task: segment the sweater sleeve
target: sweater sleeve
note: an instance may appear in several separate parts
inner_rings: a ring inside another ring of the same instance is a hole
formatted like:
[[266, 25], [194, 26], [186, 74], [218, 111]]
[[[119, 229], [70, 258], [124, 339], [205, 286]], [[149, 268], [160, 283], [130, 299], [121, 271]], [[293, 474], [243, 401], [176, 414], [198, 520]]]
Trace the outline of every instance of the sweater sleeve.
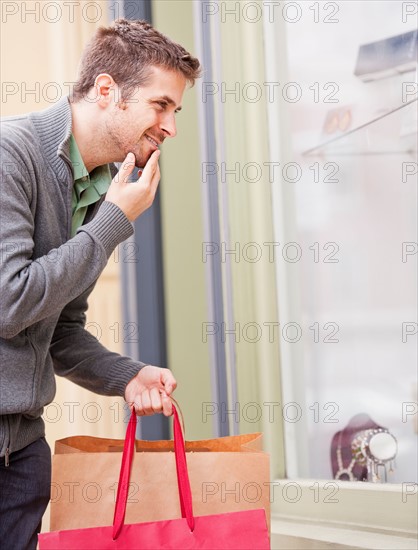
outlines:
[[133, 233], [133, 227], [123, 212], [114, 204], [104, 200], [93, 220], [80, 228], [75, 237], [56, 248], [48, 251], [46, 255], [34, 258], [34, 215], [31, 208], [32, 196], [32, 177], [26, 166], [23, 158], [16, 158], [17, 152], [1, 146], [0, 179], [0, 283], [1, 287], [0, 310], [0, 338], [12, 338], [24, 329], [49, 316], [59, 314], [67, 304], [74, 300], [94, 283], [106, 265], [108, 259], [115, 248]]
[[145, 365], [145, 364], [109, 351], [91, 334], [85, 328], [87, 304], [87, 298], [91, 291], [92, 287], [67, 305], [62, 312], [58, 322], [51, 342], [50, 351], [53, 360], [55, 373], [69, 379], [75, 383], [89, 390], [102, 395], [117, 396], [124, 396], [126, 385]]

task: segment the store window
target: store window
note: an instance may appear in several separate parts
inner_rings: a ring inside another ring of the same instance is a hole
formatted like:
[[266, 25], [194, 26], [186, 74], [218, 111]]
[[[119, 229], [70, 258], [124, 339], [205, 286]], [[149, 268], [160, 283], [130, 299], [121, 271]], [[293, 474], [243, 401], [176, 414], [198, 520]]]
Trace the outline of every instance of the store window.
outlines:
[[[270, 160], [280, 162], [280, 184], [273, 190], [276, 225], [281, 346], [287, 475], [291, 478], [328, 479], [397, 483], [416, 483], [418, 422], [417, 389], [417, 91], [417, 11], [415, 2], [290, 2], [277, 24], [279, 51], [266, 50], [267, 67], [281, 66], [275, 92], [280, 99], [278, 131], [271, 129]], [[274, 115], [276, 106], [270, 105], [270, 115]]]

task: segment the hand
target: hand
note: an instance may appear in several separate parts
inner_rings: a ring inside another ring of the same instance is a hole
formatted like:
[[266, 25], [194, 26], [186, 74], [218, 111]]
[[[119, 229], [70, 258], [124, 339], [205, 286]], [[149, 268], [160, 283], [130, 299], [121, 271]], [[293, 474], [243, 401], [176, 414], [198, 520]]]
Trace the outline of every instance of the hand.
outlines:
[[165, 416], [172, 416], [172, 403], [169, 397], [176, 387], [177, 383], [173, 375], [169, 369], [149, 365], [145, 365], [138, 373], [127, 385], [125, 391], [125, 400], [129, 405], [131, 410], [135, 407], [136, 415], [143, 416], [163, 412]]
[[150, 157], [137, 181], [133, 182], [128, 181], [129, 177], [133, 171], [135, 166], [135, 158], [133, 153], [128, 153], [118, 173], [114, 178], [106, 194], [105, 200], [116, 204], [124, 213], [131, 222], [132, 222], [151, 206], [154, 200], [160, 178], [160, 172], [158, 162], [160, 151], [156, 150]]

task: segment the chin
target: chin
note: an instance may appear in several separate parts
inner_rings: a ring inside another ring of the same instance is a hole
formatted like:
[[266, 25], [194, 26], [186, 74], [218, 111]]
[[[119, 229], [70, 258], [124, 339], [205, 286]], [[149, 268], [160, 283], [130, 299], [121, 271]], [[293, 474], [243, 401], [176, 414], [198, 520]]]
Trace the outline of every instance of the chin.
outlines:
[[135, 164], [136, 168], [143, 168], [145, 165], [144, 159], [141, 157], [140, 159], [136, 154], [135, 157]]
[[[141, 157], [141, 159], [137, 160], [137, 167], [141, 167], [141, 168], [145, 167], [145, 166], [151, 157], [152, 153], [149, 154], [149, 155], [145, 157]], [[139, 161], [139, 165], [138, 163]]]

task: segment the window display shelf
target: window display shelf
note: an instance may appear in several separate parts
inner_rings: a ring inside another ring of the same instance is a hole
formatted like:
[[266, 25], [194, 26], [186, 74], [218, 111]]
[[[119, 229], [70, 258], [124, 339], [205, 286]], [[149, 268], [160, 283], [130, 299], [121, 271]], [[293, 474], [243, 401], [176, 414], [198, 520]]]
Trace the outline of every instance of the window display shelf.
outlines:
[[405, 103], [350, 130], [303, 152], [303, 156], [332, 156], [406, 154], [415, 155], [417, 151], [417, 116], [418, 98]]

